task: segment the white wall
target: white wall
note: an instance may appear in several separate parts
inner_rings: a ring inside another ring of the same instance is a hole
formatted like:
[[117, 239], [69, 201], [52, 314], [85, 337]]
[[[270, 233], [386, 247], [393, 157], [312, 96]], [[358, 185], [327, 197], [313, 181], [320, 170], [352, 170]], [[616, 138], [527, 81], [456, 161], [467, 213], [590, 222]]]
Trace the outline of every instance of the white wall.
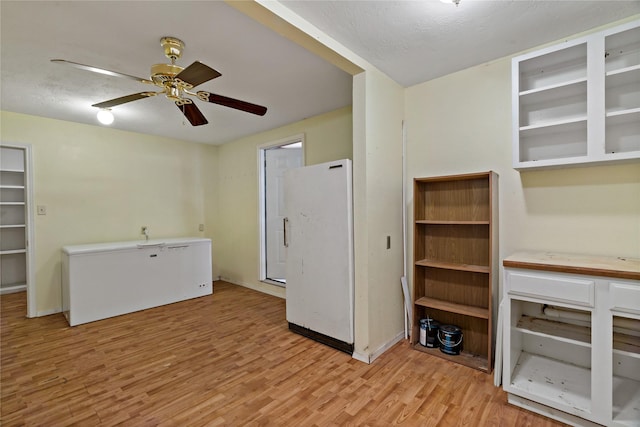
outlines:
[[140, 228], [144, 225], [149, 227], [151, 237], [212, 236], [209, 232], [200, 233], [197, 226], [202, 223], [209, 230], [210, 222], [215, 220], [215, 211], [207, 211], [214, 206], [204, 195], [208, 193], [215, 194], [215, 178], [210, 174], [215, 168], [217, 147], [56, 120], [2, 111], [0, 118], [2, 122], [1, 142], [26, 143], [31, 144], [33, 154], [34, 204], [47, 206], [47, 215], [35, 215], [35, 235], [36, 313], [43, 314], [59, 311], [61, 307], [60, 285], [61, 281], [60, 259], [62, 246], [85, 243], [142, 239]]
[[257, 134], [219, 146], [218, 201], [218, 216], [215, 225], [217, 263], [220, 267], [220, 276], [226, 280], [281, 297], [285, 297], [285, 288], [260, 282], [259, 273], [258, 172], [257, 153], [260, 145], [303, 133], [305, 137], [304, 147], [306, 164], [311, 165], [346, 158], [352, 159], [352, 122], [351, 107], [347, 107], [276, 129]]
[[[640, 257], [640, 163], [630, 164], [518, 172], [511, 167], [511, 97], [510, 58], [503, 58], [406, 89], [405, 105], [407, 128], [407, 152], [408, 188], [412, 188], [411, 178], [493, 170], [499, 174], [499, 246], [500, 260], [517, 250], [533, 250], [567, 252], [601, 255]], [[413, 196], [408, 199], [409, 224], [412, 223]], [[411, 271], [411, 258], [408, 262]]]

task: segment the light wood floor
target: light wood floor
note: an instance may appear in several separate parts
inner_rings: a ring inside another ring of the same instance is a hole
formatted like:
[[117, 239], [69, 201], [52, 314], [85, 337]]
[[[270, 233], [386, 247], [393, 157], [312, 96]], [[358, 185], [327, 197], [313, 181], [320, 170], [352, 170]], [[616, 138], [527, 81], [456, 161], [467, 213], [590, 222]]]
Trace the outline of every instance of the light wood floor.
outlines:
[[507, 404], [505, 392], [493, 386], [492, 376], [410, 349], [405, 341], [397, 344], [370, 365], [359, 362], [345, 354], [288, 331], [283, 300], [223, 282], [216, 282], [214, 295], [70, 328], [61, 314], [26, 320], [25, 293], [1, 296], [1, 395], [0, 422], [2, 426], [203, 426], [342, 426], [355, 425], [386, 426], [399, 424], [409, 426], [556, 426], [562, 425]]

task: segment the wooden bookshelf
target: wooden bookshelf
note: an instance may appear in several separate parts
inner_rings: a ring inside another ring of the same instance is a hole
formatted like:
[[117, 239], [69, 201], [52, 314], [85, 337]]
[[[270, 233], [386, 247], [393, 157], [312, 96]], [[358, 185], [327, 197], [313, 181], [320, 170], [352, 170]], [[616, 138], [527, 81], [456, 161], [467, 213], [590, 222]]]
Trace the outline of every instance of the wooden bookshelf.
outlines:
[[[493, 291], [497, 277], [496, 271], [497, 251], [497, 175], [493, 172], [414, 179], [414, 279], [413, 283], [414, 313], [412, 336], [412, 343], [417, 350], [490, 373], [493, 367], [493, 338], [494, 298]], [[436, 349], [426, 348], [419, 344], [419, 320], [429, 315], [442, 325], [451, 324], [460, 327], [464, 336], [461, 355], [448, 355]]]

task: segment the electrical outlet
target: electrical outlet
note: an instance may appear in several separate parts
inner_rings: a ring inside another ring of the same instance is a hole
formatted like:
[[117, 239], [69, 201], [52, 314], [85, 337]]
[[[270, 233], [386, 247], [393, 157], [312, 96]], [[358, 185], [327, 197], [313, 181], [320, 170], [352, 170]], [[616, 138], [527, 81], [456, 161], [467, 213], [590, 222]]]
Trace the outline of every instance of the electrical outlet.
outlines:
[[37, 208], [37, 214], [40, 215], [46, 215], [46, 206], [42, 205], [38, 205]]

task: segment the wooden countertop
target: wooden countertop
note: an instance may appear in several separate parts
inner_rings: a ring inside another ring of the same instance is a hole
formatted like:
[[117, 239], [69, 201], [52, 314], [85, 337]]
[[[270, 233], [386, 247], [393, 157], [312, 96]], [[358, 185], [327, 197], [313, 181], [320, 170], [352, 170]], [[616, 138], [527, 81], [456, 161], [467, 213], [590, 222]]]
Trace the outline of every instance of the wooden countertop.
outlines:
[[613, 257], [573, 254], [546, 252], [518, 252], [509, 256], [503, 260], [503, 267], [550, 271], [565, 273], [578, 274], [636, 280], [640, 280], [640, 259], [636, 258], [622, 257]]

